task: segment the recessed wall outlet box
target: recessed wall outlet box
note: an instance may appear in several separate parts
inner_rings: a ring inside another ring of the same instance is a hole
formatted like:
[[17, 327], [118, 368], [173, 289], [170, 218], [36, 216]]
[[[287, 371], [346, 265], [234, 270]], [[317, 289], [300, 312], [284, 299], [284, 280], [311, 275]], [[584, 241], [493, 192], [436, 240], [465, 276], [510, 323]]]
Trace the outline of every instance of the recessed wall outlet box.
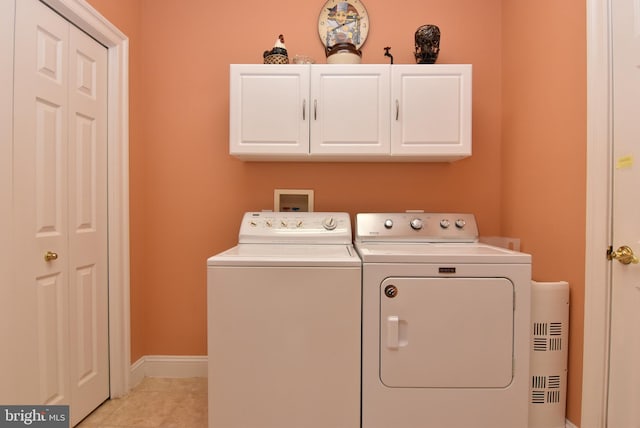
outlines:
[[313, 212], [314, 208], [314, 190], [289, 189], [274, 189], [274, 211], [279, 212]]

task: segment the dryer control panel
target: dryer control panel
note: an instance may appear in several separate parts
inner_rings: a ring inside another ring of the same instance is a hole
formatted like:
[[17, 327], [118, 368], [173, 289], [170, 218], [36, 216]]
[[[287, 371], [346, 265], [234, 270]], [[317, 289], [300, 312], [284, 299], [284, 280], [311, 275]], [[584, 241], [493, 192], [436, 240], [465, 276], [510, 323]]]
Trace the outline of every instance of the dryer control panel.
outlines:
[[244, 216], [240, 228], [239, 243], [286, 243], [309, 244], [351, 244], [352, 236], [351, 221], [348, 213], [332, 212], [247, 212]]
[[355, 242], [478, 242], [478, 229], [474, 215], [467, 213], [440, 213], [406, 212], [404, 213], [360, 213], [356, 215], [356, 229]]

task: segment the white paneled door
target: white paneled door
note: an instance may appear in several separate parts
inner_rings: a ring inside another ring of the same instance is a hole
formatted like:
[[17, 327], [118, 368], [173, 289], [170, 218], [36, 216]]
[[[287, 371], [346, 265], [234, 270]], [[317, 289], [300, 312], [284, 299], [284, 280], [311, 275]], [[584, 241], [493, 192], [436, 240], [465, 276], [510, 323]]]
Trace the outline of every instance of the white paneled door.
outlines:
[[[640, 109], [640, 2], [629, 0], [612, 0], [613, 78], [613, 250], [627, 246], [640, 258], [640, 138], [640, 122], [637, 115]], [[640, 344], [640, 265], [629, 256], [626, 261], [621, 249], [619, 262], [613, 261], [612, 270], [611, 337], [608, 409], [608, 427], [640, 428]]]
[[15, 275], [14, 288], [16, 337], [20, 338], [13, 351], [20, 354], [14, 369], [20, 378], [13, 401], [20, 404], [71, 404], [71, 424], [76, 423], [109, 397], [107, 235], [107, 50], [102, 46], [37, 0], [16, 1], [16, 22], [14, 90], [14, 211]]

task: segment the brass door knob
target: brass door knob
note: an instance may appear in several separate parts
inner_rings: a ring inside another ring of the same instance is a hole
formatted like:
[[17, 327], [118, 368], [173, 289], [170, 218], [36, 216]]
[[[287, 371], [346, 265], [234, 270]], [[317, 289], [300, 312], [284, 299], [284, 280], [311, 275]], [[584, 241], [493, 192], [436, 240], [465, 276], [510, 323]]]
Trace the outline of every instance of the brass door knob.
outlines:
[[614, 252], [611, 248], [608, 252], [608, 259], [613, 261], [613, 259], [617, 260], [621, 263], [627, 265], [632, 263], [637, 264], [639, 263], [639, 259], [634, 253], [632, 249], [628, 246], [625, 245], [620, 247]]
[[58, 258], [58, 254], [54, 252], [50, 251], [47, 251], [44, 256], [44, 260], [48, 262], [53, 260], [57, 260]]

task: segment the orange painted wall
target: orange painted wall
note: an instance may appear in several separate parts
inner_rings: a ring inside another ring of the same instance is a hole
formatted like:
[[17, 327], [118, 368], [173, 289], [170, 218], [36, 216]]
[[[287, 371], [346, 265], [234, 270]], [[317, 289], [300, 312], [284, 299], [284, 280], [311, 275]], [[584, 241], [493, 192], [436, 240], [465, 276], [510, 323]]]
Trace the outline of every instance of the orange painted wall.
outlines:
[[503, 49], [502, 174], [502, 232], [507, 235], [521, 237], [522, 250], [533, 254], [533, 278], [540, 281], [568, 280], [571, 289], [570, 320], [568, 418], [579, 426], [581, 406], [584, 297], [584, 278], [586, 187], [586, 1], [559, 2], [551, 0], [533, 2], [503, 1]]
[[568, 417], [578, 424], [581, 391], [582, 317], [584, 233], [586, 70], [585, 5], [580, 2], [516, 2], [505, 0], [459, 0], [455, 2], [436, 0], [364, 1], [372, 22], [369, 37], [363, 48], [363, 63], [387, 63], [383, 48], [389, 45], [397, 63], [413, 63], [413, 33], [420, 24], [435, 23], [443, 30], [439, 63], [473, 63], [473, 157], [451, 164], [411, 163], [244, 163], [228, 156], [228, 69], [230, 63], [261, 63], [263, 50], [270, 48], [278, 34], [283, 33], [290, 54], [307, 54], [323, 62], [323, 50], [315, 27], [323, 0], [314, 3], [284, 0], [277, 3], [251, 0], [241, 3], [204, 0], [89, 0], [93, 5], [131, 37], [131, 226], [132, 360], [151, 354], [206, 355], [206, 258], [235, 244], [242, 212], [272, 208], [274, 188], [314, 188], [317, 211], [395, 211], [409, 209], [467, 211], [476, 213], [482, 234], [521, 237], [523, 250], [533, 253], [536, 280], [566, 279], [572, 284], [571, 379]]

